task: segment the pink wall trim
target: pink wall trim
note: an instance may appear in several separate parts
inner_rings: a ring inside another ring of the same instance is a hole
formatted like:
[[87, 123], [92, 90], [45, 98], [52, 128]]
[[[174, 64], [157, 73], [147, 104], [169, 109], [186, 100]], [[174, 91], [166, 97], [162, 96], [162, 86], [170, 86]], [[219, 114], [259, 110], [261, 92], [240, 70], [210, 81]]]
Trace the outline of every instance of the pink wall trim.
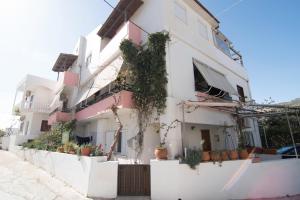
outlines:
[[71, 72], [67, 71], [65, 71], [64, 74], [64, 83], [65, 85], [74, 87], [77, 86], [78, 82], [78, 74], [76, 73]]
[[56, 112], [49, 117], [48, 122], [49, 125], [52, 125], [58, 122], [66, 122], [72, 120], [72, 117], [70, 113], [60, 112], [62, 111], [58, 111]]
[[141, 41], [141, 31], [139, 27], [138, 27], [134, 24], [130, 22], [128, 22], [128, 32], [129, 38], [127, 39], [133, 40], [131, 41], [138, 45], [140, 45]]
[[[112, 96], [107, 98], [106, 98], [101, 101], [86, 108], [76, 113], [75, 116], [76, 120], [80, 121], [83, 120], [91, 118], [96, 116], [100, 113], [104, 111], [106, 111], [111, 108], [111, 107], [115, 102], [114, 98]], [[116, 94], [117, 98], [115, 99], [120, 99], [118, 106], [122, 106], [122, 108], [133, 108], [134, 106], [132, 98], [132, 92], [126, 91], [122, 91]]]

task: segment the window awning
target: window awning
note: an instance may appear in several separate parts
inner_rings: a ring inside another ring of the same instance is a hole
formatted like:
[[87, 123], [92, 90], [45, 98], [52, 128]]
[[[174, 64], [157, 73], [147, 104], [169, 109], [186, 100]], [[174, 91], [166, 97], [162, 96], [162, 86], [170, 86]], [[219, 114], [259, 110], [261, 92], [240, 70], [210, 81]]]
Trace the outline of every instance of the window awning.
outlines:
[[225, 76], [225, 75], [213, 69], [207, 65], [195, 59], [193, 59], [193, 62], [204, 78], [208, 84], [209, 85], [211, 86], [219, 89], [233, 95], [237, 95], [237, 91], [234, 89]]
[[88, 98], [103, 88], [116, 79], [121, 69], [124, 64], [123, 62], [123, 58], [120, 56], [107, 66], [92, 80], [84, 87], [83, 87], [79, 93], [78, 97], [73, 106], [75, 106], [81, 102]]
[[71, 65], [72, 67], [72, 65], [77, 58], [78, 57], [77, 55], [69, 54], [60, 53], [60, 54], [57, 59], [52, 69], [53, 71], [58, 72], [63, 72], [67, 70]]

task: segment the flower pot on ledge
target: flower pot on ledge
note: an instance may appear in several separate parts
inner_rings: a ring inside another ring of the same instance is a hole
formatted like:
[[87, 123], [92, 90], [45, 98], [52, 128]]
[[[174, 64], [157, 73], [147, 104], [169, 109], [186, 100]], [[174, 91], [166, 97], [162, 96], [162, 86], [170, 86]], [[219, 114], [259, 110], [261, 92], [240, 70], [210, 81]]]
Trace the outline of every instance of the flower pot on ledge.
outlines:
[[238, 152], [235, 150], [231, 150], [229, 154], [230, 159], [233, 160], [237, 160], [238, 158]]
[[157, 147], [156, 149], [155, 147], [155, 152], [154, 152], [156, 159], [161, 160], [167, 160], [168, 153], [167, 148], [163, 147]]
[[85, 147], [81, 148], [81, 155], [84, 156], [89, 156], [91, 153], [91, 148], [89, 147]]
[[208, 151], [203, 151], [202, 155], [202, 159], [205, 163], [206, 162], [210, 161], [211, 157], [210, 159], [210, 152]]
[[239, 155], [240, 159], [246, 159], [250, 156], [249, 155], [246, 149], [243, 149], [239, 151]]

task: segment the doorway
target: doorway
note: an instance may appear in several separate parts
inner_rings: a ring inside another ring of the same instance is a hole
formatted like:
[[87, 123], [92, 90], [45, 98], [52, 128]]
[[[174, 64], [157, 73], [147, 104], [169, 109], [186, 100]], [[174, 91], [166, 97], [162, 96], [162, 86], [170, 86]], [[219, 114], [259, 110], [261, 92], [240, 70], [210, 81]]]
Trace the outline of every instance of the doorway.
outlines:
[[209, 151], [213, 150], [211, 148], [211, 144], [210, 131], [208, 130], [201, 130], [201, 135], [202, 139], [204, 142], [202, 146], [204, 152], [205, 151]]

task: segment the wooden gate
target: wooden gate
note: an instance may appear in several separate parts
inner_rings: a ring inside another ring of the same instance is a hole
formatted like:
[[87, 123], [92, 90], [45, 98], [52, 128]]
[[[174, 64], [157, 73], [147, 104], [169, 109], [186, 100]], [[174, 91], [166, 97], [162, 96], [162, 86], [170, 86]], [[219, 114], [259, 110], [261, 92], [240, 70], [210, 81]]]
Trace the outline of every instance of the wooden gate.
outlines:
[[150, 165], [119, 165], [118, 170], [118, 195], [123, 196], [150, 196]]

